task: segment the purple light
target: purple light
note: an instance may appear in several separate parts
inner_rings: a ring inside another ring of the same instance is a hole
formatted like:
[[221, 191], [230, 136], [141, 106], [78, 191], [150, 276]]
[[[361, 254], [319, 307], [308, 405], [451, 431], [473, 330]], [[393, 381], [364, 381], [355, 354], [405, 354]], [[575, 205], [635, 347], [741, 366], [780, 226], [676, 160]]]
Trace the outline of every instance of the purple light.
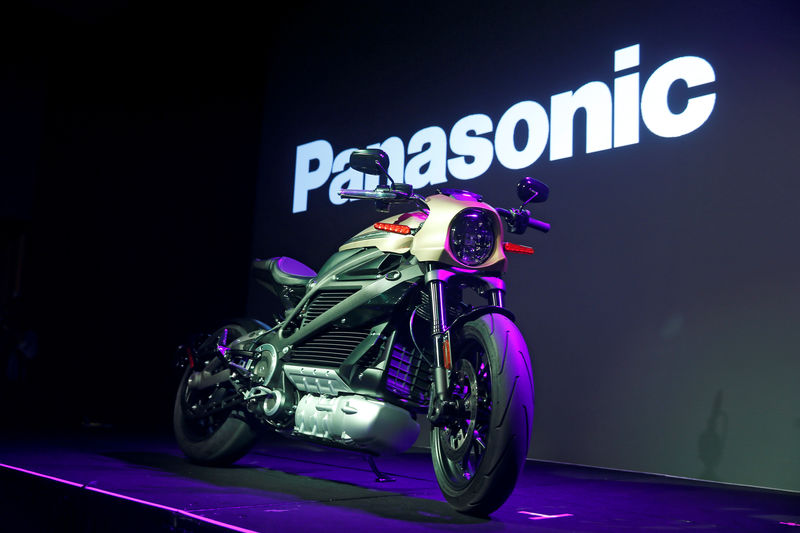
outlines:
[[104, 490], [52, 476], [1, 463], [0, 467], [13, 470], [45, 479], [69, 485], [75, 487], [141, 504], [179, 514], [201, 522], [208, 523], [241, 533], [257, 533], [257, 532], [208, 518], [183, 510], [156, 503], [143, 500]]
[[226, 327], [218, 344], [217, 348], [220, 353], [223, 357], [226, 357], [228, 348], [224, 347], [227, 343], [228, 331], [229, 331]]
[[470, 273], [470, 274], [479, 272], [475, 269], [470, 269], [457, 267], [451, 266], [450, 268], [453, 270], [464, 273]]

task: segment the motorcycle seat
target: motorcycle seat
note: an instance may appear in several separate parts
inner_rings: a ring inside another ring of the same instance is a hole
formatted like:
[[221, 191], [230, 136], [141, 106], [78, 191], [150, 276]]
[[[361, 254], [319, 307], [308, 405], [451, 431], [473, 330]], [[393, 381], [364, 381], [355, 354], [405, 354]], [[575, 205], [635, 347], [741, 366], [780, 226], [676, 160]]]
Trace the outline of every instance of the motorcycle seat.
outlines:
[[315, 271], [302, 263], [289, 257], [275, 257], [265, 260], [256, 260], [253, 265], [257, 277], [268, 283], [272, 281], [275, 285], [292, 287], [305, 286], [309, 281], [318, 275]]

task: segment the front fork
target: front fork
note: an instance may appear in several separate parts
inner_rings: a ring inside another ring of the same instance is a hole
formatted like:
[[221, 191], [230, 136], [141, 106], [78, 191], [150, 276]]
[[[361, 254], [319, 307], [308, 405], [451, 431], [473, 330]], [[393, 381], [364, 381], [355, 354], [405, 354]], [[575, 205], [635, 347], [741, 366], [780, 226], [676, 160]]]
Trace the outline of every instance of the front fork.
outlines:
[[[446, 304], [444, 296], [446, 283], [453, 273], [446, 270], [436, 270], [431, 268], [427, 273], [425, 278], [431, 303], [431, 336], [434, 350], [432, 394], [429, 403], [428, 418], [433, 426], [443, 426], [457, 412], [457, 403], [450, 398], [448, 393], [449, 385], [448, 373], [452, 366], [452, 355]], [[503, 307], [504, 297], [504, 287], [501, 282], [487, 288], [490, 304], [495, 307]]]

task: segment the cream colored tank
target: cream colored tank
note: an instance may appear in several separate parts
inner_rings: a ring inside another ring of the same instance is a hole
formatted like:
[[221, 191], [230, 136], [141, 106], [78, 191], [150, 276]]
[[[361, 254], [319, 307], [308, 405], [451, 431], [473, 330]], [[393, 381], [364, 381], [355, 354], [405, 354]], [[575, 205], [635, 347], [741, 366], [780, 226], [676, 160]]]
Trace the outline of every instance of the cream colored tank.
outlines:
[[[429, 262], [440, 262], [458, 267], [479, 270], [506, 271], [506, 257], [502, 247], [503, 238], [503, 222], [492, 207], [469, 196], [453, 193], [449, 195], [437, 194], [424, 199], [430, 209], [427, 214], [421, 211], [399, 214], [383, 219], [381, 223], [409, 226], [412, 232], [406, 235], [377, 229], [373, 226], [368, 227], [343, 244], [339, 250], [367, 247], [375, 247], [384, 252], [403, 254], [409, 252], [420, 261]], [[461, 211], [468, 208], [479, 208], [490, 212], [494, 217], [495, 246], [491, 255], [484, 263], [476, 267], [470, 267], [459, 262], [449, 248], [448, 235], [452, 219]]]

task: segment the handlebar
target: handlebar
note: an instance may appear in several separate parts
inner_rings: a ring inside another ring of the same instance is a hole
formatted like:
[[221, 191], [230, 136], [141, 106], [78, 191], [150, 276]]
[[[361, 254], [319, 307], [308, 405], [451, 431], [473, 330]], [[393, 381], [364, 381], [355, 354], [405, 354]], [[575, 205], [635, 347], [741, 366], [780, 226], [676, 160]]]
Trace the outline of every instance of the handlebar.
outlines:
[[529, 211], [525, 210], [517, 209], [508, 210], [503, 208], [494, 208], [498, 213], [505, 218], [514, 233], [522, 233], [526, 227], [529, 227], [545, 233], [549, 232], [551, 225], [548, 223], [531, 217]]
[[549, 223], [535, 219], [531, 217], [528, 217], [528, 226], [532, 228], [540, 231], [545, 233], [549, 232], [551, 226]]
[[[347, 189], [343, 189], [337, 192], [342, 198], [371, 199], [384, 202], [397, 201], [417, 201], [423, 209], [427, 208], [422, 198], [410, 191], [408, 192], [386, 187], [379, 187], [373, 190]], [[548, 223], [531, 217], [529, 210], [519, 209], [508, 210], [503, 208], [494, 208], [498, 213], [505, 218], [512, 232], [517, 233], [523, 233], [526, 228], [529, 227], [545, 233], [549, 232], [551, 225]]]
[[390, 202], [414, 202], [425, 212], [429, 209], [425, 202], [424, 198], [414, 193], [412, 187], [401, 184], [397, 184], [390, 188], [380, 186], [373, 190], [342, 189], [337, 193], [343, 198], [368, 199], [376, 200], [376, 208], [380, 211], [386, 211]]
[[377, 188], [373, 190], [342, 189], [337, 193], [343, 198], [371, 199], [380, 200], [396, 200], [407, 199], [407, 195], [399, 191], [386, 188]]

